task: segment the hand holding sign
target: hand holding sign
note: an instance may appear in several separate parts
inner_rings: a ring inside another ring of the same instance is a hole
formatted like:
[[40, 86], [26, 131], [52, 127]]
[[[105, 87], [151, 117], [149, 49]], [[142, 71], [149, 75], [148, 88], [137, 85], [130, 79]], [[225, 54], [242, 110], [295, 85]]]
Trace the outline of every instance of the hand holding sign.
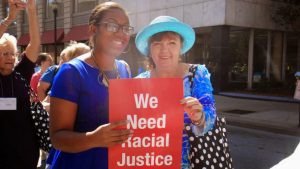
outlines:
[[97, 129], [92, 132], [91, 133], [95, 141], [93, 144], [96, 146], [94, 147], [110, 147], [119, 144], [123, 143], [128, 140], [128, 138], [132, 136], [133, 131], [132, 130], [124, 129], [120, 129], [120, 127], [125, 126], [127, 125], [128, 121], [118, 121], [120, 122], [115, 122], [99, 126]]
[[187, 97], [181, 100], [181, 104], [183, 105], [184, 111], [188, 114], [190, 119], [191, 119], [193, 123], [199, 126], [205, 126], [205, 114], [203, 112], [203, 107], [202, 105], [197, 98], [191, 97]]

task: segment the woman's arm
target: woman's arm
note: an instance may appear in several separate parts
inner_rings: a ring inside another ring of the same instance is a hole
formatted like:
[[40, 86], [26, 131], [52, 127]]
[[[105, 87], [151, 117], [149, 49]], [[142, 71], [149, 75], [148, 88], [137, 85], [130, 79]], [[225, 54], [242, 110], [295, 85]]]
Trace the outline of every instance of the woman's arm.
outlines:
[[40, 38], [39, 25], [38, 21], [36, 5], [35, 0], [28, 0], [27, 5], [27, 12], [29, 24], [29, 31], [30, 41], [28, 45], [25, 50], [27, 58], [31, 61], [34, 62], [36, 62], [38, 56], [40, 45]]
[[42, 101], [47, 97], [47, 93], [46, 93], [49, 88], [51, 85], [50, 83], [42, 81], [39, 81], [37, 87], [37, 92], [38, 98], [41, 102]]
[[132, 130], [122, 129], [116, 130], [115, 128], [126, 125], [128, 121], [123, 121], [102, 125], [93, 131], [89, 132], [82, 133], [74, 131], [74, 125], [76, 117], [77, 108], [77, 104], [67, 100], [51, 97], [50, 102], [50, 135], [53, 146], [57, 149], [67, 152], [74, 153], [84, 151], [92, 148], [99, 147], [108, 147], [125, 142], [132, 134]]
[[194, 79], [193, 80], [193, 86], [191, 90], [192, 96], [184, 99], [182, 101], [185, 107], [185, 110], [187, 113], [192, 122], [192, 127], [194, 134], [198, 136], [201, 135], [205, 134], [205, 133], [213, 128], [216, 117], [216, 112], [215, 103], [212, 92], [213, 90], [210, 80], [210, 74], [206, 68], [206, 67], [202, 65], [198, 65], [196, 70]]
[[8, 27], [16, 18], [18, 14], [21, 10], [25, 9], [26, 5], [25, 3], [20, 0], [10, 0], [8, 1], [9, 5], [9, 12], [7, 17], [1, 21], [0, 28], [0, 37], [2, 37], [2, 36], [6, 31]]
[[48, 94], [47, 92], [50, 90], [51, 84], [52, 86], [54, 79], [56, 69], [57, 70], [56, 66], [51, 66], [47, 68], [47, 69], [42, 75], [38, 83], [37, 88], [37, 94], [40, 101], [43, 101], [46, 97]]
[[43, 100], [41, 102], [47, 112], [50, 112], [50, 96], [45, 96], [47, 97]]
[[216, 118], [216, 113], [215, 102], [213, 94], [213, 88], [210, 79], [210, 74], [206, 67], [203, 65], [198, 65], [195, 78], [194, 77], [194, 82], [195, 84], [193, 88], [194, 92], [194, 97], [196, 97], [202, 105], [205, 118], [205, 126], [203, 130], [204, 134], [210, 130], [214, 127], [214, 125]]

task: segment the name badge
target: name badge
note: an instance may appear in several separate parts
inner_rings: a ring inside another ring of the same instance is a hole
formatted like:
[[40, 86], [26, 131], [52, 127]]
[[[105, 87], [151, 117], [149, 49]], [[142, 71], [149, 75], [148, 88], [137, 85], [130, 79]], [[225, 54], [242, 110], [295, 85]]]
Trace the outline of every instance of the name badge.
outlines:
[[0, 110], [17, 110], [17, 99], [15, 98], [0, 98]]

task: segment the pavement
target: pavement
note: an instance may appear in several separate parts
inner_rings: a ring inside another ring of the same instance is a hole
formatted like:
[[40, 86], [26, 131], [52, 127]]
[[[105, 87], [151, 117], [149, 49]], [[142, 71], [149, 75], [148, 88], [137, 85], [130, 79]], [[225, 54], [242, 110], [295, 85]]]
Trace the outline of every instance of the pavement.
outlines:
[[283, 102], [280, 101], [280, 97], [278, 101], [268, 101], [264, 99], [255, 99], [253, 98], [249, 99], [219, 95], [215, 95], [216, 105], [217, 111], [219, 116], [225, 117], [228, 125], [241, 126], [241, 127], [252, 128], [262, 130], [269, 131], [277, 133], [286, 134], [300, 137], [299, 116], [300, 104], [296, 102], [286, 102], [286, 98], [282, 98]]

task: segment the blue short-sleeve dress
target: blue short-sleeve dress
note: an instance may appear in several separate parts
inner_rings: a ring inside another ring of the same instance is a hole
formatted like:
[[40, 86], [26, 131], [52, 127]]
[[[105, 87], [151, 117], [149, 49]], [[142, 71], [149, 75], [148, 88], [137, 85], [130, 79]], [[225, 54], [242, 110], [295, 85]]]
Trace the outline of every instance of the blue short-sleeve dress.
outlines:
[[[67, 100], [76, 103], [78, 107], [74, 127], [74, 131], [79, 132], [85, 132], [92, 131], [99, 126], [109, 122], [108, 109], [108, 89], [102, 82], [102, 76], [98, 77], [99, 73], [98, 69], [91, 66], [79, 58], [75, 58], [69, 62], [62, 65], [55, 77], [51, 92], [51, 97], [54, 97]], [[51, 168], [56, 169], [108, 169], [108, 152], [107, 148], [94, 148], [78, 153], [69, 153], [57, 150], [51, 151], [52, 155]], [[124, 61], [115, 60], [120, 78], [128, 78], [131, 76], [127, 65]], [[104, 73], [110, 78], [116, 78], [117, 76], [115, 71], [108, 71]], [[79, 143], [74, 143], [75, 144], [81, 144]]]

